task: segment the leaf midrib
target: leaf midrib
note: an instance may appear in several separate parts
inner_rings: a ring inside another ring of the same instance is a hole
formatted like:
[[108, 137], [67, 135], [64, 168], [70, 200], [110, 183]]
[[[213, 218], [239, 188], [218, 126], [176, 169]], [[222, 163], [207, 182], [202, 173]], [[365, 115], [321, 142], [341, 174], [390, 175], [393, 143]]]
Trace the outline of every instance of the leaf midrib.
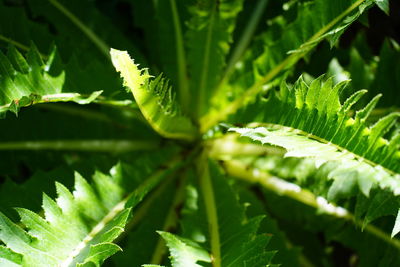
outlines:
[[212, 39], [213, 33], [212, 35], [215, 20], [217, 5], [217, 1], [213, 1], [213, 7], [212, 7], [210, 19], [207, 32], [206, 44], [205, 45], [204, 56], [203, 60], [201, 76], [198, 95], [198, 99], [191, 99], [197, 102], [194, 103], [197, 103], [196, 110], [196, 116], [198, 119], [201, 115], [202, 110], [204, 103], [205, 92], [209, 69], [210, 56], [210, 52]]
[[252, 124], [252, 126], [263, 127], [278, 128], [288, 130], [300, 135], [321, 143], [326, 145], [335, 147], [338, 151], [342, 152], [346, 152], [349, 153], [354, 156], [355, 159], [359, 161], [364, 162], [374, 167], [378, 167], [378, 166], [388, 173], [389, 174], [393, 176], [396, 175], [400, 175], [400, 173], [397, 173], [397, 172], [387, 168], [378, 163], [375, 162], [351, 151], [341, 146], [311, 133], [306, 132], [303, 130], [283, 125], [274, 123], [255, 123], [257, 124]]
[[95, 225], [92, 229], [75, 248], [63, 262], [58, 267], [66, 267], [73, 266], [74, 261], [81, 252], [85, 250], [85, 249], [90, 243], [107, 225], [111, 221], [117, 216], [125, 209], [125, 205], [128, 200], [130, 196], [128, 196], [114, 206], [103, 218], [99, 223]]
[[185, 112], [190, 115], [191, 113], [189, 108], [190, 102], [188, 83], [186, 68], [186, 59], [184, 47], [182, 34], [182, 30], [180, 24], [179, 14], [177, 8], [175, 0], [170, 0], [170, 4], [173, 17], [172, 16], [175, 32], [175, 37], [177, 58], [179, 87], [179, 93], [180, 91], [179, 97], [182, 107]]

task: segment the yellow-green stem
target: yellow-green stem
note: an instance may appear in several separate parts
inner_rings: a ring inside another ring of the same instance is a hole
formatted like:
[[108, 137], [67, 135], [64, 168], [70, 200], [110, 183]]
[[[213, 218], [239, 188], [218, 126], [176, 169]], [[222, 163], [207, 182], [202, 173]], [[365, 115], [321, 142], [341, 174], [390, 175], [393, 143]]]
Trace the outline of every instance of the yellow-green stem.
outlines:
[[117, 140], [38, 140], [34, 141], [24, 141], [4, 142], [0, 142], [0, 150], [53, 150], [76, 151], [90, 151], [105, 152], [118, 153], [132, 151], [155, 150], [160, 146], [159, 142], [149, 141]]
[[400, 251], [400, 242], [398, 239], [392, 238], [385, 232], [371, 224], [364, 227], [363, 224], [360, 220], [356, 219], [355, 216], [348, 211], [341, 207], [339, 207], [327, 202], [324, 198], [316, 196], [311, 192], [301, 188], [295, 184], [286, 181], [263, 171], [253, 168], [252, 168], [238, 160], [229, 160], [227, 161], [222, 161], [221, 163], [228, 174], [233, 177], [252, 183], [257, 183], [269, 190], [279, 195], [288, 197], [306, 205], [319, 210], [322, 212], [335, 217], [349, 221], [361, 229], [363, 226], [365, 231], [379, 239], [381, 239]]
[[205, 205], [206, 212], [208, 223], [210, 237], [211, 249], [212, 261], [213, 267], [221, 267], [221, 253], [220, 248], [221, 246], [219, 232], [219, 225], [215, 199], [213, 187], [209, 172], [209, 163], [207, 157], [207, 155], [204, 151], [203, 154], [199, 157], [197, 165], [197, 171], [199, 179], [200, 187], [203, 197]]

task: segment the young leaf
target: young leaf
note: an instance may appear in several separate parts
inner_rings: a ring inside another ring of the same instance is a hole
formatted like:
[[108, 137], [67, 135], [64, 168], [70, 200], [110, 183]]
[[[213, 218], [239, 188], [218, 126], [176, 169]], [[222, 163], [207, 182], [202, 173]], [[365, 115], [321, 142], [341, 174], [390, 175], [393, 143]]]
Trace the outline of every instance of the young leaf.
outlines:
[[112, 61], [117, 71], [121, 73], [121, 76], [124, 80], [124, 85], [128, 87], [131, 91], [144, 116], [152, 127], [161, 135], [165, 137], [188, 140], [192, 140], [196, 138], [197, 132], [196, 128], [192, 123], [189, 118], [182, 115], [179, 107], [175, 100], [175, 96], [167, 81], [159, 75], [156, 79], [150, 80], [151, 77], [148, 73], [147, 69], [139, 69], [130, 57], [126, 51], [120, 51], [112, 49], [111, 52]]

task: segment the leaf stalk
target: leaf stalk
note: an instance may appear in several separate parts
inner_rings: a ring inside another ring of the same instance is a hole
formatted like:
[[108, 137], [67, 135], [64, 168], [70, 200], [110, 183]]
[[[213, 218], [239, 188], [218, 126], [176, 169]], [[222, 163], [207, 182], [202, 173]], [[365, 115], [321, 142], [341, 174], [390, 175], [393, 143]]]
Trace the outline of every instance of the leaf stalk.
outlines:
[[209, 171], [209, 164], [207, 155], [204, 151], [198, 160], [197, 169], [199, 179], [200, 187], [203, 196], [208, 222], [210, 237], [211, 248], [212, 260], [213, 267], [221, 267], [221, 253], [220, 248], [221, 248], [219, 232], [219, 227], [217, 210], [213, 187]]
[[339, 207], [327, 202], [324, 198], [316, 196], [311, 192], [302, 188], [295, 184], [286, 181], [270, 174], [248, 166], [237, 160], [222, 160], [221, 163], [227, 173], [228, 174], [233, 177], [251, 183], [256, 183], [273, 192], [281, 196], [289, 197], [294, 200], [321, 211], [329, 215], [351, 222], [362, 230], [363, 226], [364, 230], [379, 239], [389, 244], [400, 251], [400, 240], [393, 238], [387, 233], [371, 224], [364, 226], [362, 221], [355, 218], [355, 216], [345, 209], [341, 207]]
[[67, 151], [85, 151], [108, 152], [119, 153], [133, 151], [154, 150], [158, 148], [160, 144], [158, 141], [149, 141], [119, 140], [44, 140], [40, 141], [28, 141], [6, 142], [0, 142], [0, 150], [51, 150], [60, 151], [58, 150]]

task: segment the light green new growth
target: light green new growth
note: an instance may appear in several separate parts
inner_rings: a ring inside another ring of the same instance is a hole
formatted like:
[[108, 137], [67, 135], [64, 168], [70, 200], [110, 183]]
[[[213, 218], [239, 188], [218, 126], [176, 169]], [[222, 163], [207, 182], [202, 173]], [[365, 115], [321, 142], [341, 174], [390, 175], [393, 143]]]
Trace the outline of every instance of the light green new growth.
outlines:
[[124, 80], [124, 85], [130, 89], [138, 105], [144, 116], [152, 127], [161, 135], [168, 138], [181, 139], [190, 141], [195, 139], [197, 134], [197, 130], [188, 117], [183, 116], [175, 101], [175, 95], [172, 93], [167, 81], [159, 76], [153, 80], [146, 69], [140, 70], [130, 57], [126, 51], [119, 51], [111, 48], [111, 52], [112, 61], [117, 71], [120, 72]]

